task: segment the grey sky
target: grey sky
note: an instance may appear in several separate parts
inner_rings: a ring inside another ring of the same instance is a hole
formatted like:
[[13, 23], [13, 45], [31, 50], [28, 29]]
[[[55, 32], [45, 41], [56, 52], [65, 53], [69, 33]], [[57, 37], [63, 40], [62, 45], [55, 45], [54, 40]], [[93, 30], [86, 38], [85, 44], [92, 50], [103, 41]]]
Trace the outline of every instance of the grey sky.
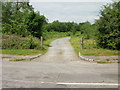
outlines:
[[78, 23], [80, 22], [91, 21], [89, 22], [94, 23], [94, 20], [99, 18], [99, 10], [101, 9], [102, 5], [106, 4], [106, 2], [30, 2], [30, 4], [32, 4], [35, 10], [40, 12], [40, 14], [44, 15], [48, 18], [49, 22], [51, 22], [55, 20], [58, 20], [62, 22], [70, 22], [68, 21], [72, 22], [73, 21]]

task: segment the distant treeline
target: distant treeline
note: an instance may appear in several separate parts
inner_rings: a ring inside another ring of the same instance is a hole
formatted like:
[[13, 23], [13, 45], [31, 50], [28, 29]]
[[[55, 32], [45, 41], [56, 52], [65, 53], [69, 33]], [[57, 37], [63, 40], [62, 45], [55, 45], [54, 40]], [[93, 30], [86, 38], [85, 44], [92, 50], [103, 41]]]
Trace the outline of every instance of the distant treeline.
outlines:
[[48, 32], [52, 32], [50, 31], [55, 32], [66, 32], [64, 33], [69, 32], [70, 32], [70, 35], [75, 36], [79, 36], [83, 35], [85, 39], [86, 38], [90, 38], [94, 37], [97, 30], [96, 25], [94, 24], [91, 25], [91, 23], [87, 21], [88, 22], [81, 23], [77, 24], [79, 23], [69, 22], [59, 22], [58, 20], [56, 21], [55, 21], [51, 23], [49, 23], [43, 26], [43, 30]]
[[120, 7], [120, 2], [113, 2], [115, 3], [105, 5], [101, 11], [100, 9], [100, 19], [95, 21], [94, 25], [87, 21], [82, 23], [68, 22], [59, 22], [58, 20], [51, 23], [48, 23], [48, 19], [44, 16], [42, 14], [41, 16], [39, 12], [35, 12], [33, 8], [29, 3], [30, 2], [2, 2], [2, 33], [5, 34], [14, 34], [19, 35], [23, 37], [26, 37], [31, 36], [39, 38], [42, 36], [46, 39], [48, 39], [45, 37], [48, 37], [49, 33], [54, 32], [54, 34], [59, 34], [56, 32], [65, 32], [67, 36], [76, 36], [81, 37], [81, 36], [87, 39], [92, 38], [97, 40], [97, 43], [99, 47], [111, 49], [119, 49], [120, 39], [120, 37], [117, 36], [120, 35], [120, 30], [118, 30], [120, 23], [118, 19], [120, 19], [120, 10], [119, 5]]

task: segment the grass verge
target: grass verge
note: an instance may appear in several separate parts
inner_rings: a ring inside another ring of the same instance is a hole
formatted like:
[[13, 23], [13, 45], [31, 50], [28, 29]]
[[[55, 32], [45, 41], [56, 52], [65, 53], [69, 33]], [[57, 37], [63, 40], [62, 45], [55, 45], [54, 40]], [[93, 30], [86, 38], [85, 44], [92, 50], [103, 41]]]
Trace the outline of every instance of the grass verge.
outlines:
[[105, 59], [99, 58], [94, 58], [97, 60], [104, 60], [108, 61], [115, 60], [120, 60], [119, 58], [109, 58]]
[[26, 61], [28, 59], [16, 59], [14, 60], [9, 60], [12, 61]]
[[1, 57], [4, 58], [12, 58], [10, 57]]
[[[81, 55], [92, 56], [113, 56], [111, 55], [115, 56], [113, 55], [118, 55], [119, 51], [117, 50], [111, 50], [98, 48], [94, 48], [95, 46], [95, 42], [93, 48], [92, 45], [93, 43], [90, 42], [90, 40], [86, 40], [84, 43], [84, 49], [80, 50], [80, 42], [80, 37], [72, 37], [70, 40], [70, 42], [74, 49], [77, 54], [79, 53], [79, 50], [81, 53]], [[90, 46], [91, 46], [91, 47], [90, 48]]]
[[97, 61], [97, 63], [101, 64], [105, 64], [109, 62], [99, 61]]
[[50, 47], [50, 43], [56, 39], [59, 39], [57, 38], [51, 38], [53, 39], [48, 39], [43, 42], [43, 49], [38, 50], [34, 49], [6, 49], [0, 50], [1, 51], [3, 51], [0, 53], [4, 54], [17, 55], [32, 55], [43, 54], [47, 52], [49, 47]]
[[114, 56], [118, 55], [118, 51], [116, 50], [112, 50], [102, 49], [98, 49], [92, 48], [94, 49], [84, 49], [80, 51], [82, 55], [91, 56]]
[[2, 54], [6, 54], [17, 55], [34, 55], [38, 54], [43, 53], [41, 50], [29, 49], [3, 49], [2, 52]]

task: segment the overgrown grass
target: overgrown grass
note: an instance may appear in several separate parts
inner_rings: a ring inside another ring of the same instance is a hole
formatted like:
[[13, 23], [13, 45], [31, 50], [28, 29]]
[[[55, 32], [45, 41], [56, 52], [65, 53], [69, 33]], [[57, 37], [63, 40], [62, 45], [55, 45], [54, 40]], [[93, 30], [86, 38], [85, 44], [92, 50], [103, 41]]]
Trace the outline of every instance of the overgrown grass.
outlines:
[[44, 52], [40, 50], [30, 49], [3, 49], [2, 52], [4, 54], [19, 55], [33, 55], [42, 53]]
[[4, 58], [12, 58], [10, 57], [1, 57]]
[[26, 61], [28, 59], [16, 59], [14, 60], [9, 60], [12, 61]]
[[97, 63], [101, 64], [105, 64], [109, 62], [99, 61], [97, 61]]
[[120, 60], [119, 58], [109, 58], [105, 59], [99, 58], [94, 58], [97, 60], [105, 60], [109, 61], [114, 60]]
[[55, 39], [63, 37], [70, 36], [71, 34], [71, 32], [44, 32], [43, 35], [45, 40], [51, 39]]
[[[49, 47], [50, 47], [50, 43], [54, 40], [60, 38], [68, 36], [66, 35], [68, 34], [63, 34], [63, 31], [62, 33], [54, 32], [49, 32], [45, 35], [47, 35], [46, 39], [43, 41], [43, 47], [44, 48], [40, 49], [40, 43], [37, 43], [37, 48], [35, 49], [3, 49], [1, 53], [5, 54], [18, 55], [32, 55], [41, 54], [39, 53], [43, 54], [47, 52]], [[41, 41], [37, 39], [36, 42]], [[17, 44], [19, 44], [18, 42]], [[34, 41], [35, 43], [35, 40]]]
[[82, 55], [93, 56], [107, 56], [118, 55], [118, 51], [116, 50], [112, 50], [102, 49], [98, 49], [92, 48], [94, 49], [84, 49], [80, 51]]
[[112, 60], [120, 60], [119, 58], [112, 58], [114, 59], [110, 58], [112, 59], [105, 59], [109, 61]]
[[69, 40], [74, 49], [74, 51], [78, 54], [80, 50], [80, 38], [78, 37], [71, 37], [71, 39]]
[[[58, 38], [52, 38], [54, 39], [49, 39], [44, 41], [43, 49], [38, 50], [34, 49], [3, 49], [1, 53], [5, 54], [16, 55], [30, 55], [43, 54], [47, 52], [49, 47], [50, 47], [50, 43], [54, 40]], [[1, 50], [0, 49], [0, 51], [1, 51]]]
[[93, 39], [89, 40], [84, 40], [84, 46], [82, 50], [80, 50], [80, 37], [72, 37], [70, 40], [70, 42], [72, 45], [76, 53], [80, 53], [78, 52], [80, 51], [82, 55], [93, 56], [105, 56], [118, 55], [118, 52], [120, 51], [116, 50], [111, 50], [105, 49], [97, 48], [95, 41], [91, 40]]

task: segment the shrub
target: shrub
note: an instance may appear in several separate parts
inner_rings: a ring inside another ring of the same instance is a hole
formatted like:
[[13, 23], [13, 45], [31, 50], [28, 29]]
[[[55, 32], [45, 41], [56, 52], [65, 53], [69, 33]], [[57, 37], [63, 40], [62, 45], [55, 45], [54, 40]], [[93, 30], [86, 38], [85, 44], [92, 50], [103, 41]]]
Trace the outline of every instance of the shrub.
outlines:
[[24, 38], [19, 36], [13, 35], [3, 35], [2, 42], [2, 49], [39, 49], [40, 44], [40, 40], [38, 38], [28, 37], [24, 37]]
[[120, 16], [119, 15], [120, 11], [119, 13], [119, 8], [118, 8], [120, 5], [120, 0], [119, 2], [115, 2], [111, 4], [109, 4], [105, 6], [104, 5], [103, 11], [102, 9], [100, 13], [101, 15], [101, 16], [99, 20], [98, 19], [96, 23], [98, 24], [98, 34], [96, 40], [97, 38], [97, 45], [102, 48], [104, 48], [116, 50], [120, 50], [119, 46], [120, 42], [120, 39], [119, 34], [120, 36], [119, 23], [120, 25], [119, 20]]

